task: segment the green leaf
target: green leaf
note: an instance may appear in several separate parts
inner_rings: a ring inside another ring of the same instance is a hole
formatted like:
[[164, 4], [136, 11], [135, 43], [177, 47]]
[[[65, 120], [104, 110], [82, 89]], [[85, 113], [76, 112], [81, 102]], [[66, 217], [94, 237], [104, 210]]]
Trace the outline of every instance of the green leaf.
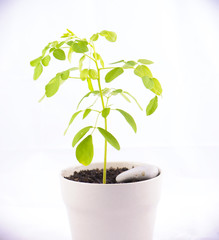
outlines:
[[83, 119], [86, 118], [91, 111], [91, 109], [87, 109], [84, 111], [83, 118]]
[[56, 48], [58, 44], [58, 41], [54, 41], [50, 43], [50, 45], [52, 48]]
[[137, 63], [134, 61], [128, 61], [124, 63], [126, 64], [122, 67], [125, 69], [129, 68], [133, 68]]
[[87, 78], [88, 87], [90, 91], [94, 91], [91, 79], [88, 77]]
[[42, 56], [39, 57], [31, 61], [30, 64], [32, 67], [36, 67], [40, 62], [42, 58]]
[[160, 96], [162, 93], [162, 88], [160, 83], [156, 78], [152, 78], [152, 79], [154, 83], [154, 84], [153, 88], [150, 89], [151, 91], [155, 93], [155, 94]]
[[98, 78], [98, 74], [96, 70], [92, 69], [89, 69], [89, 74], [90, 78], [94, 80]]
[[72, 143], [72, 147], [74, 147], [85, 135], [91, 128], [94, 128], [91, 126], [87, 126], [89, 127], [86, 127], [80, 130], [74, 137]]
[[61, 60], [65, 60], [66, 59], [65, 52], [61, 49], [56, 49], [53, 51], [53, 55], [56, 59]]
[[66, 30], [71, 34], [69, 35], [74, 36], [75, 35], [71, 30], [67, 29]]
[[125, 111], [120, 109], [115, 109], [121, 113], [129, 124], [131, 126], [135, 133], [137, 132], [137, 127], [135, 121], [131, 115]]
[[110, 112], [110, 108], [104, 108], [102, 111], [102, 116], [103, 118], [107, 118], [107, 116], [108, 116]]
[[88, 43], [85, 41], [77, 41], [79, 42], [74, 42], [72, 45], [73, 51], [77, 53], [83, 53], [88, 51], [88, 47], [87, 46]]
[[60, 42], [59, 44], [57, 44], [56, 48], [60, 48], [65, 42], [66, 41], [64, 41]]
[[111, 95], [115, 95], [120, 94], [124, 91], [121, 89], [115, 89], [117, 90], [113, 90], [111, 93]]
[[119, 60], [121, 61], [114, 62], [109, 64], [117, 64], [123, 62], [124, 63], [126, 61], [123, 60]]
[[100, 133], [101, 133], [106, 140], [108, 142], [115, 148], [118, 150], [120, 150], [120, 146], [118, 142], [114, 136], [109, 132], [102, 128], [98, 127], [97, 129], [98, 129]]
[[154, 87], [154, 83], [153, 79], [148, 77], [149, 76], [144, 76], [143, 78], [142, 76], [142, 80], [144, 85], [147, 89], [152, 89]]
[[127, 102], [131, 103], [130, 99], [124, 94], [123, 93], [122, 91], [121, 95]]
[[147, 66], [143, 65], [139, 65], [135, 68], [134, 72], [136, 75], [142, 78], [142, 77], [147, 76], [150, 78], [153, 78], [153, 76], [150, 70]]
[[50, 44], [48, 44], [42, 51], [42, 56], [44, 56], [49, 48], [50, 48]]
[[111, 31], [104, 30], [99, 33], [100, 35], [105, 37], [108, 41], [113, 42], [115, 42], [117, 38], [117, 37], [116, 33]]
[[69, 70], [65, 70], [67, 71], [63, 71], [61, 74], [61, 79], [63, 80], [67, 80], [69, 78], [70, 72]]
[[93, 55], [94, 59], [95, 59], [99, 60], [102, 67], [104, 68], [104, 62], [101, 56], [97, 53], [93, 53]]
[[83, 64], [84, 59], [85, 61], [86, 56], [84, 55], [80, 58], [79, 63], [79, 70], [81, 71]]
[[83, 81], [87, 79], [89, 73], [88, 69], [83, 69], [80, 73], [80, 77], [82, 81], [83, 79]]
[[129, 95], [136, 103], [141, 110], [144, 110], [142, 108], [138, 102], [135, 97], [128, 92], [127, 91], [123, 91], [123, 93]]
[[35, 68], [34, 71], [33, 79], [36, 80], [39, 78], [43, 71], [43, 65], [42, 67], [41, 63], [38, 63]]
[[51, 97], [58, 91], [60, 84], [59, 77], [57, 76], [55, 77], [49, 81], [49, 82], [45, 87], [45, 93], [47, 97]]
[[70, 46], [68, 53], [68, 59], [71, 64], [71, 62], [73, 50]]
[[55, 49], [56, 48], [51, 48], [49, 51], [49, 53], [53, 52]]
[[75, 112], [72, 116], [69, 122], [68, 126], [65, 131], [64, 134], [65, 135], [66, 134], [68, 129], [74, 120], [77, 116], [78, 114], [82, 112], [82, 110]]
[[105, 81], [108, 83], [115, 79], [116, 78], [124, 72], [123, 68], [119, 67], [117, 67], [113, 69], [107, 73], [105, 77]]
[[151, 61], [146, 59], [139, 59], [138, 62], [143, 64], [150, 65], [148, 64], [152, 64], [155, 63]]
[[90, 164], [92, 161], [94, 153], [93, 146], [92, 135], [88, 135], [85, 139], [81, 141], [79, 145], [77, 146], [76, 151], [76, 157], [78, 161], [82, 164], [86, 166]]
[[97, 33], [95, 34], [93, 34], [90, 39], [92, 41], [97, 41], [99, 37], [99, 34]]
[[146, 114], [147, 116], [153, 114], [157, 108], [158, 106], [158, 97], [156, 96], [152, 99], [151, 99], [146, 109]]
[[42, 63], [44, 66], [48, 66], [51, 59], [52, 58], [48, 55], [46, 56], [42, 59]]

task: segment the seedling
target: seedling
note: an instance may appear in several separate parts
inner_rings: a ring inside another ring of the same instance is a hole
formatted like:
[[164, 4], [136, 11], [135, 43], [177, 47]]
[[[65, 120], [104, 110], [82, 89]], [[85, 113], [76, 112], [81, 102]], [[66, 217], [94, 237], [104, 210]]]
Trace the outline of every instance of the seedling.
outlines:
[[[67, 32], [61, 37], [63, 41], [54, 41], [49, 43], [42, 51], [42, 55], [30, 62], [31, 66], [34, 67], [34, 72], [33, 79], [36, 80], [40, 77], [43, 71], [49, 64], [52, 56], [56, 59], [62, 61], [66, 61], [66, 55], [70, 65], [73, 55], [79, 54], [81, 56], [77, 65], [58, 73], [49, 81], [45, 87], [45, 95], [39, 100], [42, 101], [46, 97], [50, 97], [54, 96], [65, 82], [69, 79], [81, 79], [82, 84], [87, 84], [89, 91], [79, 102], [77, 107], [77, 111], [73, 114], [64, 133], [65, 135], [74, 120], [79, 114], [83, 114], [83, 120], [92, 112], [97, 114], [95, 123], [85, 127], [78, 131], [74, 137], [71, 145], [76, 148], [76, 157], [79, 162], [85, 166], [89, 165], [92, 161], [94, 153], [93, 140], [92, 138], [93, 132], [97, 130], [105, 138], [103, 177], [103, 183], [106, 184], [107, 143], [111, 144], [115, 149], [120, 150], [120, 145], [114, 135], [107, 130], [107, 120], [109, 115], [116, 111], [120, 113], [136, 133], [137, 127], [134, 118], [128, 113], [122, 109], [114, 108], [110, 104], [110, 99], [120, 95], [129, 102], [131, 98], [138, 106], [142, 111], [142, 108], [134, 96], [130, 93], [122, 89], [108, 88], [102, 88], [103, 80], [101, 79], [100, 72], [108, 71], [105, 76], [105, 80], [106, 84], [111, 82], [124, 73], [124, 71], [132, 71], [136, 76], [141, 78], [143, 85], [156, 95], [152, 98], [146, 108], [146, 115], [151, 115], [157, 109], [158, 103], [158, 98], [162, 93], [162, 89], [158, 80], [154, 78], [148, 66], [154, 62], [144, 59], [140, 59], [136, 61], [130, 60], [128, 61], [122, 60], [112, 63], [106, 67], [102, 57], [96, 50], [95, 43], [100, 37], [102, 37], [111, 42], [116, 42], [117, 36], [115, 32], [104, 30], [91, 36], [89, 40], [77, 37], [73, 32], [67, 29]], [[84, 110], [80, 109], [81, 101], [91, 96], [96, 96], [96, 100]], [[104, 129], [98, 125], [101, 116], [104, 120]], [[99, 100], [101, 103], [101, 109], [96, 108]], [[93, 87], [97, 84], [97, 88]]]

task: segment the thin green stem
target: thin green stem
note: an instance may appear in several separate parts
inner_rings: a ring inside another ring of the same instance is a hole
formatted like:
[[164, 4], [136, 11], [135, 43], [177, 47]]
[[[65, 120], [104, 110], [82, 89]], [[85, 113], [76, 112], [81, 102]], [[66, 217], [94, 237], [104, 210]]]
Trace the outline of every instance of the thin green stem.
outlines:
[[79, 77], [70, 77], [68, 78], [77, 79], [82, 79]]
[[[91, 45], [90, 43], [90, 45], [92, 48], [94, 52], [94, 54], [95, 62], [98, 74], [98, 79], [97, 77], [98, 83], [98, 85], [100, 93], [102, 105], [103, 110], [105, 107], [103, 96], [100, 80], [100, 69], [98, 65], [96, 52], [95, 49], [94, 45]], [[107, 142], [105, 139], [104, 154], [104, 160], [103, 177], [103, 184], [106, 184], [106, 173], [107, 157]], [[107, 120], [105, 117], [105, 129], [107, 132]]]
[[92, 60], [92, 61], [96, 62], [95, 59], [94, 59], [88, 55], [87, 54], [83, 54], [86, 56]]

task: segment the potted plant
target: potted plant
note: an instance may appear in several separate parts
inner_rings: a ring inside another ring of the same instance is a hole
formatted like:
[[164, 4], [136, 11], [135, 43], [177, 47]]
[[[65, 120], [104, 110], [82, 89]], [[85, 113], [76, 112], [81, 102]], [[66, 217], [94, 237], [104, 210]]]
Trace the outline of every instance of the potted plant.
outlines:
[[[151, 115], [156, 109], [158, 105], [158, 98], [162, 93], [162, 89], [158, 80], [154, 78], [148, 66], [152, 61], [144, 59], [126, 61], [122, 60], [112, 63], [106, 67], [101, 55], [96, 50], [95, 42], [102, 37], [111, 42], [116, 42], [117, 36], [115, 32], [104, 30], [91, 36], [89, 40], [77, 36], [71, 31], [67, 29], [67, 32], [62, 36], [62, 40], [50, 42], [42, 51], [42, 55], [30, 62], [34, 69], [34, 80], [38, 79], [44, 70], [49, 64], [52, 56], [56, 59], [62, 61], [68, 59], [71, 64], [72, 54], [80, 56], [77, 66], [73, 66], [58, 73], [45, 85], [45, 94], [40, 101], [46, 97], [51, 97], [57, 93], [60, 88], [68, 79], [73, 78], [82, 80], [82, 84], [87, 84], [89, 91], [79, 101], [76, 112], [72, 115], [64, 135], [77, 117], [81, 114], [85, 120], [91, 112], [97, 114], [95, 123], [84, 127], [77, 132], [74, 137], [71, 145], [76, 148], [76, 158], [82, 166], [63, 170], [61, 174], [61, 183], [63, 198], [67, 207], [71, 228], [73, 240], [149, 240], [153, 239], [153, 228], [155, 219], [156, 209], [160, 194], [160, 187], [162, 174], [160, 170], [156, 177], [147, 180], [122, 183], [117, 183], [115, 179], [117, 175], [134, 167], [140, 166], [153, 167], [142, 163], [126, 162], [107, 162], [107, 149], [108, 143], [118, 150], [120, 149], [119, 143], [115, 137], [108, 129], [108, 116], [116, 111], [120, 113], [135, 132], [137, 131], [135, 120], [129, 113], [121, 109], [115, 108], [110, 104], [110, 99], [119, 95], [123, 96], [127, 101], [133, 100], [142, 111], [142, 108], [134, 96], [122, 89], [110, 88], [102, 88], [103, 82], [101, 75], [105, 72], [105, 78], [106, 85], [121, 75], [125, 71], [129, 71], [134, 72], [134, 75], [141, 78], [144, 87], [155, 94], [146, 107], [146, 115]], [[94, 155], [93, 138], [93, 132], [99, 132], [103, 137], [105, 142], [104, 149], [104, 161], [100, 163], [91, 164]], [[96, 96], [95, 101], [85, 109], [80, 108], [82, 100], [91, 96]], [[104, 123], [103, 127], [99, 124], [101, 117]], [[102, 106], [97, 105], [98, 101]]]

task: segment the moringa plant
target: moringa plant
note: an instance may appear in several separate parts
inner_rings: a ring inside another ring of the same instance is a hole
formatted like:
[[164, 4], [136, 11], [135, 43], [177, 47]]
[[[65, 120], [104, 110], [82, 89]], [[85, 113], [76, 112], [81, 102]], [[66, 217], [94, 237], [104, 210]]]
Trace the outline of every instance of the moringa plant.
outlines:
[[[101, 55], [97, 52], [94, 43], [101, 37], [102, 37], [111, 42], [116, 42], [117, 36], [115, 32], [104, 30], [91, 36], [89, 40], [80, 38], [71, 31], [67, 29], [67, 32], [61, 37], [63, 41], [54, 41], [49, 43], [42, 51], [42, 55], [30, 62], [31, 66], [34, 67], [34, 72], [33, 79], [36, 80], [40, 77], [45, 67], [49, 65], [52, 56], [56, 59], [62, 61], [66, 60], [66, 55], [71, 64], [72, 54], [79, 54], [80, 58], [77, 66], [72, 67], [56, 74], [45, 86], [45, 95], [38, 101], [40, 101], [45, 97], [50, 97], [54, 96], [65, 81], [70, 78], [77, 79], [81, 79], [83, 84], [87, 84], [89, 91], [79, 102], [77, 106], [77, 110], [72, 116], [64, 133], [65, 135], [74, 120], [79, 114], [83, 114], [83, 120], [92, 112], [95, 112], [97, 115], [95, 123], [91, 126], [87, 126], [78, 131], [74, 137], [72, 143], [73, 148], [77, 145], [76, 150], [76, 157], [79, 162], [84, 165], [89, 165], [92, 161], [94, 153], [92, 135], [95, 130], [98, 130], [105, 139], [103, 176], [103, 183], [106, 184], [107, 143], [111, 144], [115, 149], [120, 150], [120, 146], [116, 138], [108, 131], [107, 124], [107, 118], [114, 110], [120, 113], [132, 128], [135, 133], [137, 130], [137, 126], [132, 116], [122, 109], [114, 108], [110, 105], [110, 99], [119, 95], [120, 95], [130, 102], [130, 98], [136, 103], [141, 110], [143, 110], [135, 97], [125, 90], [112, 88], [102, 88], [102, 80], [100, 74], [100, 72], [108, 71], [105, 76], [105, 82], [107, 83], [111, 82], [125, 71], [133, 71], [136, 76], [140, 77], [144, 86], [155, 94], [155, 97], [151, 99], [146, 108], [146, 115], [151, 115], [156, 109], [158, 105], [158, 98], [162, 93], [162, 89], [158, 80], [154, 78], [150, 70], [147, 65], [153, 64], [152, 60], [140, 59], [136, 61], [130, 60], [129, 61], [121, 60], [110, 64], [110, 66], [106, 67]], [[82, 101], [92, 95], [96, 97], [94, 102], [84, 110], [80, 109], [80, 105]], [[100, 115], [104, 120], [104, 128], [98, 126], [98, 122]], [[97, 109], [97, 105], [98, 101], [101, 102], [101, 109]], [[98, 88], [93, 88], [95, 83]]]

